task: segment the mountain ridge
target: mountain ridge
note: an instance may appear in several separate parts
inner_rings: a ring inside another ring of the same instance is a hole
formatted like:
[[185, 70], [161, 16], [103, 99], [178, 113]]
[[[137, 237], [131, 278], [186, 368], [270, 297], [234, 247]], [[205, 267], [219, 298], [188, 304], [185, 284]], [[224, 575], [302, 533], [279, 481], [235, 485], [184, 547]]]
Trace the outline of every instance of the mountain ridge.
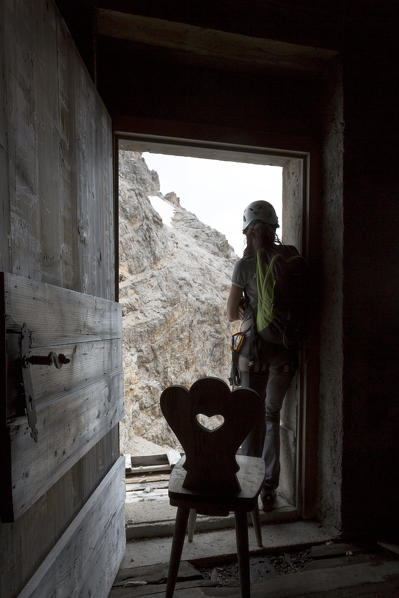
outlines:
[[157, 172], [149, 169], [139, 152], [121, 151], [119, 155], [120, 169], [119, 187], [120, 257], [120, 300], [123, 310], [123, 338], [125, 385], [125, 416], [121, 423], [121, 448], [124, 453], [132, 452], [133, 439], [138, 436], [161, 446], [177, 446], [176, 441], [160, 412], [159, 399], [162, 390], [173, 383], [189, 387], [199, 377], [211, 375], [227, 380], [231, 355], [229, 347], [232, 325], [228, 323], [225, 310], [232, 270], [237, 257], [223, 234], [203, 223], [192, 213], [185, 209], [174, 191], [162, 196]]

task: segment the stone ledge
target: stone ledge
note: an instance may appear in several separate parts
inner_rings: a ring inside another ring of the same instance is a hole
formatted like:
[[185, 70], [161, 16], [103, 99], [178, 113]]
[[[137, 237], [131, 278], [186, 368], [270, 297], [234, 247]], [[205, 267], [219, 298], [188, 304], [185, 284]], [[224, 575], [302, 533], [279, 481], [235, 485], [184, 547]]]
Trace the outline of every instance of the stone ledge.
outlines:
[[[173, 535], [174, 526], [177, 508], [170, 506], [168, 498], [156, 500], [135, 502], [126, 504], [126, 537], [127, 541], [140, 538], [163, 537]], [[282, 497], [278, 496], [275, 509], [267, 513], [260, 512], [261, 524], [294, 521], [298, 518], [297, 509], [293, 506], [288, 504]], [[232, 512], [228, 517], [218, 517], [199, 515], [196, 524], [196, 531], [199, 532], [232, 528], [235, 526], [234, 515]]]

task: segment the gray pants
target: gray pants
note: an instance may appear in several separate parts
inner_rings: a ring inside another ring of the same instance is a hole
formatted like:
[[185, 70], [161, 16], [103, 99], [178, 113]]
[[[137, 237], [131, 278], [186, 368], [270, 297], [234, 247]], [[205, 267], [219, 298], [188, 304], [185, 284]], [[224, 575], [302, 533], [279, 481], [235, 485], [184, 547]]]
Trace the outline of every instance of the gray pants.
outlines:
[[285, 395], [289, 387], [297, 366], [297, 351], [285, 349], [282, 345], [264, 343], [262, 354], [263, 371], [259, 374], [248, 370], [248, 360], [240, 358], [239, 365], [242, 386], [246, 386], [258, 392], [261, 398], [265, 400], [265, 417], [249, 434], [242, 444], [243, 455], [262, 457], [265, 462], [266, 473], [264, 485], [266, 489], [276, 489], [279, 483], [280, 465], [280, 412]]

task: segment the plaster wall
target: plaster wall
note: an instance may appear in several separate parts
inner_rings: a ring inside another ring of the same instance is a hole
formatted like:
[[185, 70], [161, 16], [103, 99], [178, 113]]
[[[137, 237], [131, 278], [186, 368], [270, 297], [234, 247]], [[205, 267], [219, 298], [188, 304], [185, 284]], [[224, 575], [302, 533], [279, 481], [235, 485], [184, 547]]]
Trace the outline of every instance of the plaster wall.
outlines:
[[325, 523], [340, 528], [341, 522], [342, 450], [342, 386], [343, 364], [343, 332], [342, 325], [343, 293], [342, 289], [343, 279], [343, 138], [344, 131], [343, 118], [343, 93], [341, 71], [339, 63], [335, 62], [326, 74], [325, 103], [322, 160], [322, 187], [321, 234], [322, 275], [321, 286], [320, 375], [318, 475], [319, 513]]
[[[298, 425], [298, 413], [303, 381], [301, 377], [304, 371], [303, 359], [293, 379], [283, 404], [280, 419], [281, 423], [280, 432], [281, 449], [280, 456], [281, 472], [279, 490], [292, 504], [297, 504], [298, 486], [302, 480], [298, 480], [299, 470], [297, 466], [298, 434], [302, 433]], [[283, 199], [282, 227], [283, 231], [282, 240], [285, 244], [294, 245], [302, 253], [302, 240], [303, 232], [302, 228], [303, 218], [303, 165], [302, 160], [292, 158], [285, 161], [282, 173], [283, 185], [282, 189]]]
[[292, 158], [287, 161], [283, 169], [283, 213], [282, 217], [283, 221], [283, 242], [286, 244], [293, 244], [301, 254], [303, 250], [303, 164], [301, 159]]

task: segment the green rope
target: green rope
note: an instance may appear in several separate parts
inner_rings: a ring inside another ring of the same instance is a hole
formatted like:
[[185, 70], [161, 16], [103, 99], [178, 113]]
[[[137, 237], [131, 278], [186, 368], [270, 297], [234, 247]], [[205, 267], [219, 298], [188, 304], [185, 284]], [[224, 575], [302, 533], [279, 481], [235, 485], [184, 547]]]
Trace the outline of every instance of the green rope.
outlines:
[[256, 274], [258, 297], [257, 320], [257, 330], [261, 331], [269, 325], [273, 318], [274, 290], [276, 281], [273, 270], [275, 262], [279, 255], [274, 255], [269, 264], [268, 265], [262, 262], [259, 253], [257, 253], [257, 259]]

